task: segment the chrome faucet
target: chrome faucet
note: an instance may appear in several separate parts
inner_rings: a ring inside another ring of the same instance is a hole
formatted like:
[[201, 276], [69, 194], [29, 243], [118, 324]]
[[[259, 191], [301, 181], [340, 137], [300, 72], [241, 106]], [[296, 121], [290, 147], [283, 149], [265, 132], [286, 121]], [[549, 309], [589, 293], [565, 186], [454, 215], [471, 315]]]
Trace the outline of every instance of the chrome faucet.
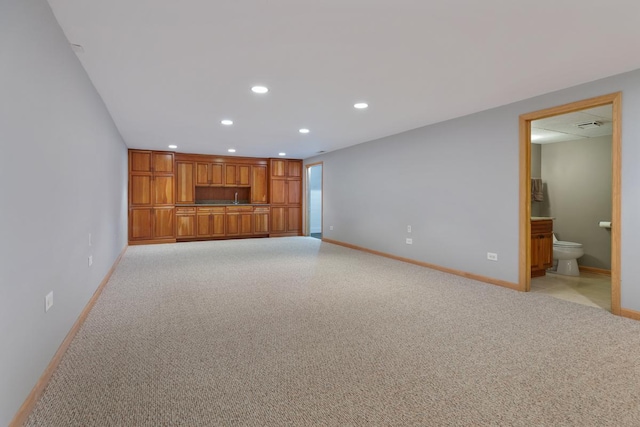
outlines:
[[235, 195], [234, 204], [238, 204], [238, 192], [235, 192]]

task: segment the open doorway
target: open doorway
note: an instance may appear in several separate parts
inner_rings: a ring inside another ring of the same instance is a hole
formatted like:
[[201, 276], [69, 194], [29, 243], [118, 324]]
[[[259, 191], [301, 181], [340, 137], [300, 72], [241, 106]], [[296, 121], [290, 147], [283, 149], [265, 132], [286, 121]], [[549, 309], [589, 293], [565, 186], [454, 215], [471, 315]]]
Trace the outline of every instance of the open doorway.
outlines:
[[322, 163], [306, 165], [307, 175], [306, 173], [307, 180], [306, 184], [307, 192], [306, 196], [307, 202], [307, 216], [306, 233], [307, 235], [315, 238], [322, 239], [322, 182], [323, 180]]
[[[540, 244], [543, 240], [543, 231], [536, 231], [535, 239], [531, 238], [535, 223], [531, 218], [542, 214], [538, 212], [532, 212], [532, 178], [536, 178], [532, 173], [532, 124], [542, 123], [544, 119], [587, 110], [598, 111], [598, 107], [611, 107], [611, 177], [610, 262], [610, 280], [611, 312], [620, 315], [620, 217], [621, 147], [620, 122], [621, 93], [615, 93], [527, 114], [520, 116], [520, 261], [519, 284], [522, 291], [531, 291], [532, 273], [536, 268], [536, 264], [532, 267], [532, 257], [540, 261], [540, 254], [535, 246]], [[548, 234], [549, 242], [551, 242], [552, 233]]]

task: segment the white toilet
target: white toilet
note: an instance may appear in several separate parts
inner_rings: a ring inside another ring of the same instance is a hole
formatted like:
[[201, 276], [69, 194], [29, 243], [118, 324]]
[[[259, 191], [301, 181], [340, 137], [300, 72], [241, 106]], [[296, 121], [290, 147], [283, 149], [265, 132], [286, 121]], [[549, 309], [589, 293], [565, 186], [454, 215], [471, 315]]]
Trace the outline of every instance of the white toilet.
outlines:
[[555, 272], [558, 274], [573, 276], [579, 276], [579, 270], [577, 262], [577, 259], [584, 255], [584, 251], [582, 244], [573, 242], [559, 241], [553, 233], [553, 258], [557, 263], [557, 268]]

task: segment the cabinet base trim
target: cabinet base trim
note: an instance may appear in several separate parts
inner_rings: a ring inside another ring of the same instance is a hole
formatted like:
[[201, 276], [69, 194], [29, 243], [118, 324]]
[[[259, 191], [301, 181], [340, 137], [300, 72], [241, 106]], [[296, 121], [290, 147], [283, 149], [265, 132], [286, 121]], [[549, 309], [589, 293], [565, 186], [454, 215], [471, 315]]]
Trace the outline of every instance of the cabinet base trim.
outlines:
[[129, 241], [129, 245], [139, 245], [154, 244], [173, 243], [177, 242], [175, 238], [171, 238], [169, 239], [161, 239], [143, 240], [139, 240]]
[[84, 308], [56, 352], [36, 384], [8, 426], [15, 427], [21, 426], [26, 422], [36, 403], [42, 394], [65, 353], [96, 302], [120, 261], [128, 246], [125, 246]]
[[369, 253], [412, 264], [467, 278], [503, 287], [514, 290], [520, 291], [520, 288], [518, 284], [471, 273], [419, 261], [390, 254], [354, 245], [347, 243], [325, 238], [323, 238], [322, 241]]

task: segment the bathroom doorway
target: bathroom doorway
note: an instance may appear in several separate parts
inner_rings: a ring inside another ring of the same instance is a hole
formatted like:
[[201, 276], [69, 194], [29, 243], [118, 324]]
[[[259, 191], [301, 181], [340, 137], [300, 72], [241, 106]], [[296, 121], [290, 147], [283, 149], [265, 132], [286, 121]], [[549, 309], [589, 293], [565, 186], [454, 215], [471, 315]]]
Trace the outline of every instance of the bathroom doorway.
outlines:
[[[621, 93], [607, 95], [539, 111], [526, 114], [520, 116], [520, 245], [519, 253], [520, 261], [519, 281], [520, 289], [524, 291], [531, 291], [531, 245], [530, 224], [532, 215], [540, 212], [532, 212], [531, 177], [535, 178], [532, 174], [532, 122], [604, 106], [610, 106], [612, 112], [611, 117], [611, 191], [610, 266], [610, 290], [611, 312], [620, 315], [620, 236], [621, 230], [620, 217], [621, 147], [620, 122]], [[603, 273], [594, 267], [591, 272], [587, 267], [584, 275], [587, 280], [593, 274]]]
[[307, 179], [306, 184], [307, 192], [306, 190], [307, 208], [306, 235], [316, 238], [322, 239], [322, 193], [323, 171], [322, 173], [323, 164], [321, 163], [311, 164], [306, 166], [307, 173], [306, 174]]

